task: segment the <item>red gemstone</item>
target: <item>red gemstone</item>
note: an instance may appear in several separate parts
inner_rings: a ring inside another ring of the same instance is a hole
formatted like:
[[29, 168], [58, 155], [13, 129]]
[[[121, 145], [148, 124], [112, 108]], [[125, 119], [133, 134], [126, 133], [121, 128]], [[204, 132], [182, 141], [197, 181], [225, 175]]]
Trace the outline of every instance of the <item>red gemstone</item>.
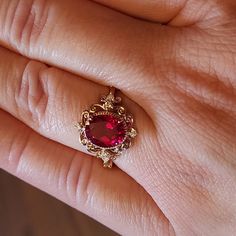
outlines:
[[124, 141], [126, 133], [126, 123], [120, 118], [115, 114], [111, 113], [99, 114], [100, 113], [93, 115], [89, 125], [86, 126], [85, 130], [86, 136], [94, 145], [105, 148], [109, 148], [114, 147], [120, 144]]

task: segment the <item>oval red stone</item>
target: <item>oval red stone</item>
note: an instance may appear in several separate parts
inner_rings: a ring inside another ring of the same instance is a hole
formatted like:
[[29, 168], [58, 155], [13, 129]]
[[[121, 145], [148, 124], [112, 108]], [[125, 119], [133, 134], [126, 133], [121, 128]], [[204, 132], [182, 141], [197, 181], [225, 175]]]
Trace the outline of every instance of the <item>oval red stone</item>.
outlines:
[[89, 125], [86, 126], [85, 130], [86, 136], [94, 145], [105, 148], [111, 148], [116, 146], [120, 144], [124, 141], [126, 134], [126, 123], [120, 118], [115, 114], [111, 113], [107, 113], [103, 114], [94, 114], [92, 118]]

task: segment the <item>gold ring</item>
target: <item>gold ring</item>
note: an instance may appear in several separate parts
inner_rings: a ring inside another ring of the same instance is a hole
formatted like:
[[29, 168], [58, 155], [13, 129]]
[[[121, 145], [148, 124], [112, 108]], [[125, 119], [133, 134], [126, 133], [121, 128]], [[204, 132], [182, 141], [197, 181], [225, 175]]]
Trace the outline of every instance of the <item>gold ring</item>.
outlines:
[[111, 87], [108, 95], [102, 97], [100, 103], [92, 105], [89, 110], [82, 111], [81, 123], [80, 121], [76, 126], [78, 128], [80, 136], [80, 143], [85, 146], [88, 152], [103, 160], [103, 166], [106, 167], [111, 168], [115, 159], [125, 150], [131, 146], [131, 141], [137, 134], [136, 130], [133, 127], [133, 119], [132, 115], [127, 113], [125, 108], [121, 104], [121, 98], [115, 96], [115, 88]]

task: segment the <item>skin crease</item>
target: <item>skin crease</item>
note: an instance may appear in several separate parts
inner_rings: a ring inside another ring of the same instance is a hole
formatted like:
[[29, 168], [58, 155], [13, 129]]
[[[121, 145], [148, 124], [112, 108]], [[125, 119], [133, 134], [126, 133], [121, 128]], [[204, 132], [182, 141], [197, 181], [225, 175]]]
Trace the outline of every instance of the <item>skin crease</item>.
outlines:
[[[136, 0], [114, 1], [58, 0], [0, 0], [0, 111], [0, 167], [5, 170], [76, 208], [82, 211], [123, 235], [234, 235], [236, 228], [236, 170], [235, 166], [236, 144], [236, 76], [236, 4], [234, 0], [218, 1], [214, 0], [202, 1], [197, 0], [181, 1], [142, 1]], [[77, 121], [80, 113], [107, 91], [107, 85], [112, 85], [119, 89], [125, 105], [134, 116], [139, 134], [133, 146], [117, 160], [115, 170], [103, 170], [100, 161], [82, 153], [84, 149], [78, 144], [78, 135], [73, 128], [73, 122]]]

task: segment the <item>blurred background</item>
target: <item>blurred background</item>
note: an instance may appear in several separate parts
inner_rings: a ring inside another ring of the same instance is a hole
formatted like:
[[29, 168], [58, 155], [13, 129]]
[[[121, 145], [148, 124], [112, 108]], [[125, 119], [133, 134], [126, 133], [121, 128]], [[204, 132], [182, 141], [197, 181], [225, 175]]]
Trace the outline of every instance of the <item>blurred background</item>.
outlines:
[[94, 236], [117, 236], [119, 235], [99, 223], [48, 195], [21, 181], [1, 170], [0, 171], [0, 236]]

